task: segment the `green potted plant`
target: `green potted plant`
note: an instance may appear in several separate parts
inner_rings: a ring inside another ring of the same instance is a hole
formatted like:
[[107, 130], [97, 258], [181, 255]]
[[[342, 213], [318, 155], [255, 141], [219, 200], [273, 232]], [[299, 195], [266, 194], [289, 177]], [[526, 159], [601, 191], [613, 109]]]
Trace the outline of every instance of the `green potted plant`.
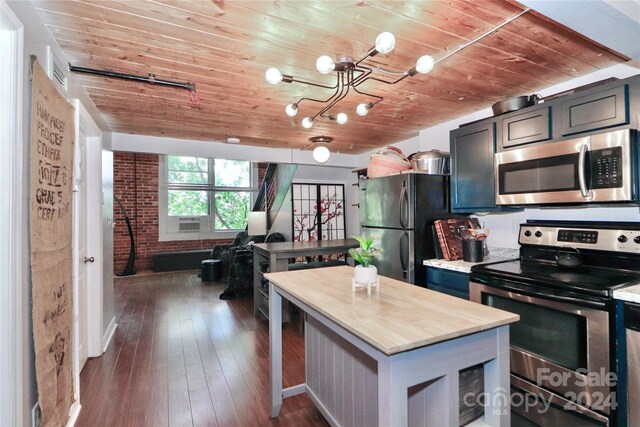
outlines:
[[375, 283], [377, 280], [377, 268], [370, 264], [375, 257], [384, 251], [380, 248], [373, 247], [373, 237], [367, 237], [353, 236], [353, 238], [359, 242], [360, 247], [348, 249], [349, 255], [359, 264], [355, 268], [354, 278], [356, 283], [363, 285]]

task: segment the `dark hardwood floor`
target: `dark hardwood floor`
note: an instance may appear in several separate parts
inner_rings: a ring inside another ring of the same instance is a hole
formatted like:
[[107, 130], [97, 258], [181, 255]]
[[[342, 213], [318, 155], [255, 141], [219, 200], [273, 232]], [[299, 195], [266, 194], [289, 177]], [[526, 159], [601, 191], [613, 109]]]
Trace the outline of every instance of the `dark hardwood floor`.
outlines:
[[[279, 418], [272, 420], [269, 415], [269, 356], [268, 323], [253, 316], [252, 296], [229, 301], [218, 299], [225, 285], [221, 282], [202, 282], [194, 271], [133, 276], [115, 279], [115, 305], [118, 327], [104, 356], [88, 360], [81, 374], [81, 410], [77, 426], [324, 426], [328, 424], [306, 396], [302, 395], [285, 400]], [[296, 334], [296, 324], [290, 324], [283, 330], [283, 374], [285, 387], [304, 382], [304, 339]]]

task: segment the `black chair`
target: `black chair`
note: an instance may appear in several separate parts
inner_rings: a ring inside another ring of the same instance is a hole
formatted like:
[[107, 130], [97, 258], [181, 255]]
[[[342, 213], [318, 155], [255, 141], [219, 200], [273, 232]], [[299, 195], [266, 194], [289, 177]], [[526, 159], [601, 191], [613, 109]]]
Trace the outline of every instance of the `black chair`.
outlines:
[[218, 259], [221, 261], [222, 269], [222, 281], [228, 281], [230, 272], [231, 263], [237, 251], [240, 250], [246, 249], [249, 242], [260, 243], [264, 242], [264, 236], [249, 236], [246, 231], [241, 231], [236, 236], [233, 241], [229, 244], [216, 245], [212, 250], [210, 258], [213, 259]]
[[[251, 292], [253, 288], [253, 250], [250, 244], [243, 247], [230, 247], [227, 251], [223, 252], [224, 256], [228, 257], [228, 274], [227, 278], [228, 282], [224, 292], [220, 295], [220, 299], [231, 299]], [[281, 233], [275, 232], [266, 237], [263, 242], [269, 243], [282, 242], [286, 241], [285, 237]], [[259, 242], [254, 241], [254, 243], [263, 243]]]

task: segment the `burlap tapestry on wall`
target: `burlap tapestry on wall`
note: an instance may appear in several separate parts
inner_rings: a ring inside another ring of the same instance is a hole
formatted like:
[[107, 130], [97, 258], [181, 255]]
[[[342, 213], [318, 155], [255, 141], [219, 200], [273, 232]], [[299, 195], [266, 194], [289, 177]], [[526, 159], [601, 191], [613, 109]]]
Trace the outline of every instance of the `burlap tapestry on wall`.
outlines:
[[42, 426], [64, 426], [68, 420], [70, 408], [73, 402], [72, 337], [73, 304], [72, 257], [72, 182], [74, 135], [74, 109], [58, 92], [39, 64], [35, 63], [33, 72], [32, 95], [30, 165], [30, 233], [32, 278], [33, 330], [38, 398], [42, 413]]

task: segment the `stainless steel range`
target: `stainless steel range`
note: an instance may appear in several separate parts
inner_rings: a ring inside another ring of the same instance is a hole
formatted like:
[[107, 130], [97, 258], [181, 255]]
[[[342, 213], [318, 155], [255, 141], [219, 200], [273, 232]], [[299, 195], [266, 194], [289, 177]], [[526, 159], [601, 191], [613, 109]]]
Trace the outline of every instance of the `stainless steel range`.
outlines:
[[611, 425], [616, 411], [616, 378], [614, 363], [615, 312], [612, 297], [612, 290], [640, 282], [640, 223], [602, 222], [572, 222], [528, 221], [520, 226], [519, 242], [521, 247], [519, 260], [474, 266], [470, 278], [470, 296], [473, 301], [519, 314], [522, 320], [511, 327], [512, 425], [571, 426]]

